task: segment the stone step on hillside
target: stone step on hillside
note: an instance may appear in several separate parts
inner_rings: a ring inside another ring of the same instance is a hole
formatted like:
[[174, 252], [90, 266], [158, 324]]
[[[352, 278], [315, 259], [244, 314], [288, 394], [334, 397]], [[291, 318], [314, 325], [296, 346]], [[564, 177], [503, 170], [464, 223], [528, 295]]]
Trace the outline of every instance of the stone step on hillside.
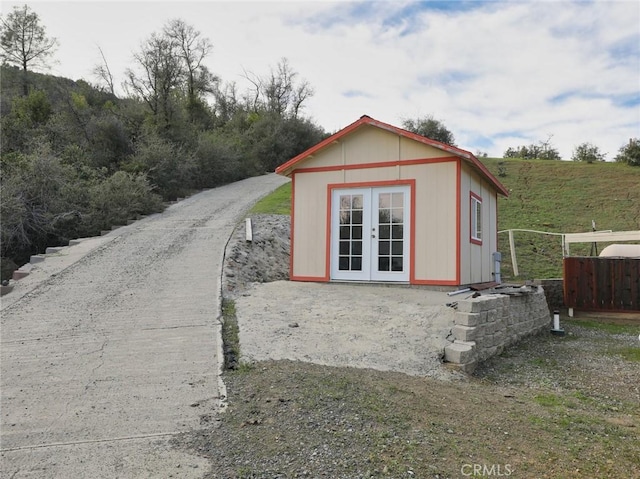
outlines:
[[33, 264], [29, 263], [27, 263], [19, 268], [19, 269], [14, 271], [13, 274], [12, 279], [14, 280], [18, 280], [28, 276], [33, 268]]

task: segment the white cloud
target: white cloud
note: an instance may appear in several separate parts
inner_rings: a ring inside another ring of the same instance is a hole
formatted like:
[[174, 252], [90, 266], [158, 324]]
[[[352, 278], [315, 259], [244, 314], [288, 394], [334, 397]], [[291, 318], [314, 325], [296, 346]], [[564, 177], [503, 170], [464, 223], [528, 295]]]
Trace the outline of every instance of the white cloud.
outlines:
[[[208, 66], [225, 81], [236, 81], [241, 91], [248, 86], [241, 76], [243, 69], [263, 75], [283, 57], [314, 87], [316, 94], [309, 102], [305, 112], [328, 131], [336, 131], [365, 114], [399, 126], [403, 118], [432, 114], [453, 131], [460, 147], [501, 156], [507, 147], [544, 140], [549, 136], [564, 158], [569, 158], [574, 145], [587, 141], [596, 144], [612, 158], [629, 137], [640, 135], [640, 4], [634, 1], [580, 2], [477, 2], [429, 4], [404, 2], [336, 3], [318, 2], [157, 2], [27, 2], [41, 17], [49, 32], [61, 42], [55, 74], [91, 80], [91, 69], [100, 59], [95, 44], [100, 44], [119, 82], [141, 42], [171, 18], [182, 18], [212, 40], [214, 47]], [[14, 4], [4, 1], [4, 11]]]

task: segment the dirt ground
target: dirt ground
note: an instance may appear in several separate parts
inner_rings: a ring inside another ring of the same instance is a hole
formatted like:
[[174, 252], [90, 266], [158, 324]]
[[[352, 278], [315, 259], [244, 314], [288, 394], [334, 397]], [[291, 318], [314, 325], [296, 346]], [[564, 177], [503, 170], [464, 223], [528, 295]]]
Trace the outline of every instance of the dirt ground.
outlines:
[[446, 293], [406, 287], [388, 287], [380, 285], [328, 284], [278, 281], [255, 285], [247, 295], [242, 295], [236, 299], [236, 312], [240, 335], [241, 361], [250, 362], [278, 359], [299, 360], [323, 365], [368, 368], [445, 379], [456, 379], [462, 374], [442, 365], [442, 357], [454, 324], [455, 310], [444, 305], [451, 300]]
[[433, 478], [464, 478], [475, 467], [514, 478], [524, 479], [537, 478], [637, 478], [640, 465], [640, 360], [629, 352], [638, 350], [638, 326], [616, 334], [566, 321], [562, 322], [569, 335], [563, 338], [545, 334], [527, 340], [480, 366], [474, 375], [463, 381], [446, 381], [368, 369], [330, 367], [292, 361], [265, 361], [225, 374], [229, 397], [228, 410], [214, 423], [181, 437], [175, 445], [208, 458], [211, 466], [206, 478]]
[[[224, 376], [229, 395], [227, 411], [220, 416], [202, 415], [202, 429], [181, 435], [173, 445], [204, 457], [211, 463], [206, 478], [437, 478], [492, 477], [535, 478], [637, 478], [640, 465], [640, 325], [612, 325], [595, 321], [568, 320], [560, 318], [567, 333], [563, 338], [544, 333], [527, 339], [480, 365], [473, 375], [452, 382], [396, 372], [312, 364], [306, 362], [285, 360], [242, 363]], [[253, 266], [246, 261], [237, 268], [247, 268], [249, 277]]]

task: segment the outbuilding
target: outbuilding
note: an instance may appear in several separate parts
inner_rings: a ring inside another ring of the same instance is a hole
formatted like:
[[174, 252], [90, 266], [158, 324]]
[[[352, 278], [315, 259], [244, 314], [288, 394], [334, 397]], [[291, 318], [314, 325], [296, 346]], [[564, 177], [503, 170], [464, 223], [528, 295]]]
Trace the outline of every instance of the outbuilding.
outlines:
[[497, 195], [508, 195], [507, 190], [472, 153], [376, 120], [366, 115], [277, 168], [276, 173], [292, 178], [291, 239], [290, 279], [296, 281], [346, 281], [397, 282], [421, 285], [458, 286], [496, 281], [494, 254], [497, 250]]

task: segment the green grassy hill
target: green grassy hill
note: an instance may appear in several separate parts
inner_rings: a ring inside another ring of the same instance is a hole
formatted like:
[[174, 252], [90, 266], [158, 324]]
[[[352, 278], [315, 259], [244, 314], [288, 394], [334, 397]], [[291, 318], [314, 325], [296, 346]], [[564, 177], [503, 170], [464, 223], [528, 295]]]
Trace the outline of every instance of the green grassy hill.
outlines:
[[[499, 231], [510, 229], [526, 229], [560, 233], [590, 232], [593, 219], [598, 230], [612, 230], [617, 231], [640, 230], [640, 168], [618, 163], [596, 163], [592, 164], [560, 161], [507, 159], [482, 159], [483, 164], [511, 191], [508, 198], [499, 197], [498, 226]], [[519, 273], [517, 279], [513, 275], [507, 232], [498, 234], [499, 248], [503, 255], [502, 272], [504, 281], [523, 281], [529, 279], [553, 278], [562, 276], [562, 252], [560, 236], [543, 235], [516, 231], [514, 235]], [[253, 213], [289, 214], [291, 185], [287, 183], [255, 206]], [[590, 255], [591, 244], [572, 244], [571, 253], [577, 255]], [[600, 242], [597, 247], [599, 252], [607, 245]]]
[[[498, 230], [515, 229], [529, 229], [560, 233], [590, 232], [593, 219], [598, 230], [640, 230], [640, 168], [618, 163], [583, 163], [555, 161], [508, 159], [482, 159], [483, 163], [511, 191], [508, 198], [499, 197]], [[499, 249], [503, 254], [503, 278], [507, 280], [562, 277], [562, 254], [560, 237], [525, 233], [515, 233], [516, 251], [520, 276], [513, 279], [507, 232], [499, 235]], [[577, 255], [590, 255], [591, 244], [571, 244], [571, 253]], [[598, 252], [607, 245], [598, 243]]]

